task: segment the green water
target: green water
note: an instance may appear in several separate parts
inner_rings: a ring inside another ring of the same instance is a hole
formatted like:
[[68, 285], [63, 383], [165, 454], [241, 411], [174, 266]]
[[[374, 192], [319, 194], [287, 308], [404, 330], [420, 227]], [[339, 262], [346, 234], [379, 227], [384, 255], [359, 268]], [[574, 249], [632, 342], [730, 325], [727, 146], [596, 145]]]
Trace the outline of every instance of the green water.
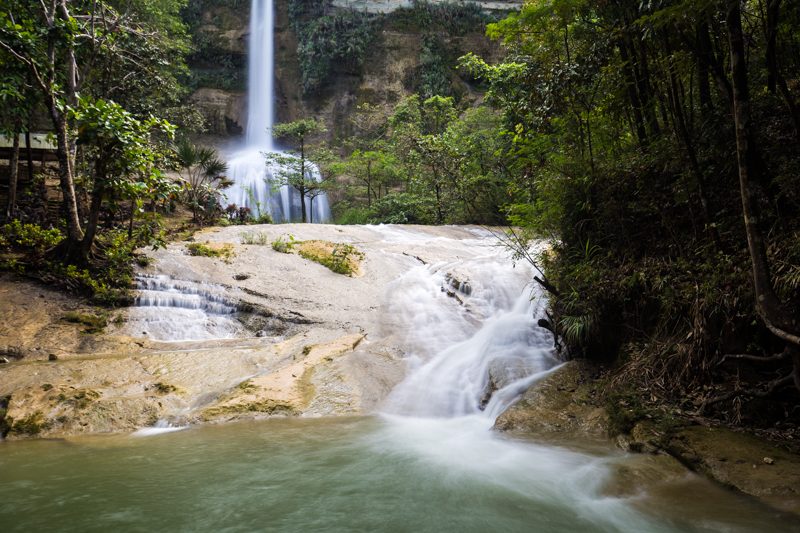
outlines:
[[653, 495], [636, 487], [623, 496], [609, 494], [605, 486], [620, 485], [613, 472], [633, 459], [610, 451], [585, 453], [530, 443], [512, 442], [493, 435], [474, 422], [398, 421], [374, 418], [335, 420], [276, 420], [194, 428], [179, 432], [141, 438], [128, 436], [94, 437], [75, 440], [0, 443], [0, 529], [4, 531], [322, 531], [457, 532], [509, 531], [532, 532], [617, 531], [788, 531], [788, 521], [775, 513], [693, 477], [659, 481]]

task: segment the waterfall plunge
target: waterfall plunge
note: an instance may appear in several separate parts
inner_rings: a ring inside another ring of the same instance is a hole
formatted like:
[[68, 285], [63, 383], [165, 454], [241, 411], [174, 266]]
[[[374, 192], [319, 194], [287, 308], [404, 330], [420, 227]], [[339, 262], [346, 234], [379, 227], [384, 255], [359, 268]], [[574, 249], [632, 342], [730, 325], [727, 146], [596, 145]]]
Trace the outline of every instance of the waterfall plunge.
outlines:
[[[297, 220], [301, 211], [299, 194], [290, 186], [277, 183], [275, 168], [267, 164], [264, 153], [277, 151], [271, 135], [274, 116], [274, 9], [272, 0], [252, 0], [251, 5], [248, 71], [248, 106], [246, 134], [244, 144], [228, 158], [229, 176], [235, 184], [225, 192], [228, 203], [249, 207], [256, 216], [267, 212], [275, 222]], [[312, 202], [306, 197], [306, 208], [313, 222], [325, 222], [331, 218], [327, 199], [324, 193]], [[320, 180], [319, 172], [312, 164], [307, 179]]]

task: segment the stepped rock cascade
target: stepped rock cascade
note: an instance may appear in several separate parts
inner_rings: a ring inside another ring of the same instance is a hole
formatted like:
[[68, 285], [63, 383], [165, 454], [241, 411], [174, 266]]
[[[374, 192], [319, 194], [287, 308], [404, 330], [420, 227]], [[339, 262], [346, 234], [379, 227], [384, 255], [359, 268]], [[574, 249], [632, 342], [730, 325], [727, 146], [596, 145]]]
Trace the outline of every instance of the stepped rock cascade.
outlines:
[[[235, 184], [224, 192], [228, 202], [240, 206], [246, 206], [257, 216], [267, 212], [275, 222], [298, 220], [301, 210], [299, 194], [289, 185], [279, 183], [276, 177], [278, 168], [267, 163], [264, 153], [280, 151], [274, 144], [271, 133], [274, 117], [274, 9], [272, 0], [251, 0], [248, 53], [248, 98], [246, 135], [243, 144], [228, 157], [228, 174]], [[306, 208], [313, 222], [327, 222], [331, 216], [327, 198], [323, 193], [312, 202], [306, 197]], [[311, 163], [307, 172], [307, 180], [319, 181], [321, 177], [317, 168]]]
[[144, 335], [152, 340], [169, 341], [204, 340], [234, 338], [242, 335], [244, 328], [236, 318], [237, 309], [236, 304], [226, 297], [224, 288], [213, 284], [177, 280], [165, 275], [150, 276], [140, 275], [136, 278], [137, 292], [135, 307], [131, 308], [126, 329], [133, 336]]
[[[407, 378], [393, 391], [386, 405], [386, 412], [411, 416], [433, 417], [486, 416], [493, 421], [533, 382], [557, 364], [547, 332], [537, 326], [535, 319], [542, 312], [543, 296], [537, 286], [525, 288], [530, 276], [529, 269], [514, 265], [504, 258], [491, 256], [463, 262], [417, 267], [396, 282], [390, 297], [394, 313], [407, 323], [412, 368]], [[456, 268], [468, 276], [469, 282], [458, 281], [446, 273]], [[461, 305], [443, 306], [439, 301], [457, 298]]]

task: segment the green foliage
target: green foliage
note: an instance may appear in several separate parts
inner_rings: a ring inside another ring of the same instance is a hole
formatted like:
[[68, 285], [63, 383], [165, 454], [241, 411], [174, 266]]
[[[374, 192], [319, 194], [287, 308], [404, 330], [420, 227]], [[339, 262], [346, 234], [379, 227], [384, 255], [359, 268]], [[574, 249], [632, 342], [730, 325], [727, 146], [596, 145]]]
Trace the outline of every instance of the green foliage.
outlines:
[[422, 49], [420, 55], [419, 79], [417, 91], [422, 97], [427, 98], [438, 95], [448, 96], [453, 93], [451, 79], [453, 75], [452, 66], [455, 62], [439, 36], [433, 35], [426, 35], [423, 39]]
[[284, 236], [280, 236], [271, 243], [272, 249], [278, 252], [287, 254], [292, 252], [297, 242], [291, 234], [287, 234], [284, 239]]
[[464, 35], [471, 32], [481, 32], [493, 18], [485, 13], [479, 4], [472, 2], [449, 2], [433, 3], [422, 0], [413, 0], [411, 6], [398, 9], [388, 15], [390, 24], [403, 31], [442, 31], [454, 35]]
[[372, 209], [367, 207], [347, 207], [334, 217], [337, 224], [348, 225], [357, 225], [370, 223], [370, 218], [372, 214]]
[[90, 334], [102, 333], [107, 325], [108, 323], [108, 316], [106, 313], [94, 314], [75, 312], [68, 312], [63, 315], [62, 319], [67, 322], [79, 324], [85, 327], [84, 332]]
[[234, 183], [224, 175], [227, 171], [227, 164], [220, 158], [214, 149], [197, 145], [185, 137], [180, 139], [173, 147], [177, 165], [183, 184], [183, 192], [186, 202], [192, 210], [194, 222], [203, 223], [218, 219], [222, 212], [221, 191]]
[[342, 275], [351, 276], [357, 273], [361, 261], [364, 257], [364, 254], [352, 245], [343, 243], [334, 243], [332, 249], [328, 250], [327, 243], [322, 243], [322, 246], [318, 245], [319, 241], [310, 241], [301, 244], [309, 244], [312, 246], [300, 246], [299, 253], [303, 258], [319, 263], [334, 272]]
[[298, 52], [304, 94], [313, 94], [320, 91], [331, 74], [335, 70], [351, 73], [359, 73], [377, 33], [376, 19], [373, 15], [353, 10], [322, 14], [326, 11], [323, 6], [311, 8], [307, 7], [308, 2], [294, 2], [290, 3], [290, 13], [295, 31], [298, 37]]
[[[200, 87], [207, 87], [230, 91], [239, 91], [246, 89], [246, 65], [243, 57], [239, 54], [230, 51], [220, 36], [219, 29], [239, 26], [243, 22], [237, 17], [230, 21], [230, 14], [238, 13], [248, 9], [249, 0], [191, 0], [182, 11], [182, 17], [192, 38], [192, 48], [187, 59], [192, 68], [185, 85], [190, 89], [196, 89]], [[215, 28], [210, 30], [208, 26]]]
[[18, 249], [35, 252], [40, 254], [58, 244], [63, 238], [61, 231], [56, 228], [46, 229], [36, 224], [28, 223], [24, 223], [19, 220], [12, 220], [12, 221], [0, 227], [0, 248]]
[[[309, 148], [308, 143], [311, 137], [324, 133], [326, 129], [323, 123], [315, 119], [301, 119], [293, 122], [279, 124], [273, 127], [273, 132], [276, 137], [290, 140], [298, 149], [288, 152], [271, 152], [263, 154], [267, 161], [272, 164], [274, 171], [273, 176], [277, 184], [291, 186], [299, 193], [301, 206], [302, 222], [313, 222], [313, 200], [326, 192], [329, 183], [325, 179], [319, 180], [315, 178], [309, 158]], [[307, 198], [311, 203], [310, 218], [306, 205]]]
[[[534, 263], [549, 287], [552, 322], [572, 356], [622, 360], [620, 380], [638, 384], [653, 396], [678, 397], [721, 376], [716, 363], [724, 353], [774, 353], [782, 349], [760, 325], [753, 308], [749, 256], [745, 250], [734, 130], [727, 91], [729, 63], [728, 40], [725, 29], [709, 23], [726, 17], [720, 5], [707, 2], [596, 3], [583, 0], [527, 1], [520, 11], [488, 27], [489, 35], [505, 43], [505, 60], [493, 65], [470, 53], [459, 59], [462, 73], [485, 85], [486, 103], [497, 110], [489, 135], [473, 134], [477, 120], [467, 127], [464, 115], [444, 129], [424, 125], [424, 102], [409, 101], [395, 113], [394, 133], [406, 148], [405, 164], [434, 169], [427, 161], [437, 161], [440, 174], [467, 178], [442, 181], [415, 171], [416, 187], [440, 188], [449, 209], [461, 189], [447, 187], [448, 181], [480, 187], [470, 197], [491, 197], [517, 229], [516, 256]], [[743, 2], [754, 128], [763, 162], [757, 194], [764, 213], [758, 219], [769, 235], [769, 258], [775, 288], [794, 314], [800, 301], [797, 237], [800, 221], [798, 119], [792, 115], [797, 95], [769, 87], [766, 32], [758, 3]], [[800, 19], [787, 15], [778, 22], [776, 50], [795, 49]], [[621, 431], [629, 429], [639, 414], [631, 403], [612, 422]], [[800, 68], [795, 57], [771, 75], [794, 79]], [[549, 240], [549, 253], [533, 256], [528, 245], [539, 238]], [[488, 144], [493, 147], [480, 157], [460, 157]]]
[[371, 224], [427, 224], [432, 222], [427, 207], [427, 202], [421, 196], [410, 193], [393, 193], [383, 197], [377, 201], [369, 212], [367, 222]]
[[45, 420], [44, 415], [41, 411], [37, 411], [21, 419], [12, 421], [10, 427], [9, 433], [20, 435], [34, 436], [38, 435], [43, 431], [49, 428], [49, 423]]
[[212, 246], [202, 243], [191, 243], [186, 246], [189, 255], [194, 256], [214, 258], [221, 258], [227, 262], [229, 262], [234, 256], [233, 248], [229, 243], [221, 246]]

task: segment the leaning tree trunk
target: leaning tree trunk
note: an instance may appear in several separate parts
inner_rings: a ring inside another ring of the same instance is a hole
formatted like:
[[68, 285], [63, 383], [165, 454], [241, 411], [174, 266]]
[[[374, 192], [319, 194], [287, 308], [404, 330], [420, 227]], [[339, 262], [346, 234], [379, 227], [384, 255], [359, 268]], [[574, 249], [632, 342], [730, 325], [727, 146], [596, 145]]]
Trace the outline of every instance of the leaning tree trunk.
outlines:
[[[750, 110], [750, 101], [744, 39], [741, 22], [741, 11], [740, 0], [728, 0], [726, 22], [729, 35], [733, 96], [733, 110], [735, 125], [740, 188], [749, 255], [751, 259], [756, 306], [758, 312], [768, 329], [779, 338], [790, 345], [795, 355], [800, 344], [800, 318], [779, 299], [773, 287], [766, 249], [766, 243], [760, 226], [758, 201], [756, 184], [763, 170], [753, 138]], [[795, 384], [799, 386], [798, 379], [800, 359], [794, 355], [793, 360]]]

